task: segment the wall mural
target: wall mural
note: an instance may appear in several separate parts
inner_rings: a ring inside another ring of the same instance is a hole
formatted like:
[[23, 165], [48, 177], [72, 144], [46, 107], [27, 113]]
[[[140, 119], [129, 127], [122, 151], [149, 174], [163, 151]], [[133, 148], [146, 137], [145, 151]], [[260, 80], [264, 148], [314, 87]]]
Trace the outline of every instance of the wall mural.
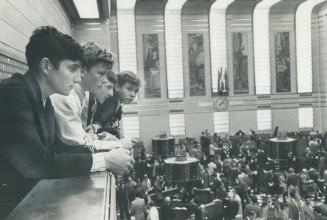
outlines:
[[233, 33], [233, 72], [234, 90], [234, 94], [248, 94], [249, 92], [248, 77], [248, 41], [246, 33], [242, 33], [238, 32], [240, 33]]
[[204, 96], [205, 94], [205, 67], [204, 63], [205, 61], [205, 57], [203, 45], [203, 34], [190, 33], [192, 34], [188, 34], [188, 47], [189, 67], [190, 89], [190, 96]]
[[275, 54], [276, 76], [276, 91], [279, 92], [289, 92], [291, 91], [290, 72], [290, 57], [289, 36], [289, 32], [280, 32], [275, 34]]
[[145, 86], [144, 84], [145, 92], [145, 98], [161, 98], [160, 69], [159, 49], [158, 44], [158, 35], [156, 34], [143, 34], [143, 43], [144, 65], [144, 78]]

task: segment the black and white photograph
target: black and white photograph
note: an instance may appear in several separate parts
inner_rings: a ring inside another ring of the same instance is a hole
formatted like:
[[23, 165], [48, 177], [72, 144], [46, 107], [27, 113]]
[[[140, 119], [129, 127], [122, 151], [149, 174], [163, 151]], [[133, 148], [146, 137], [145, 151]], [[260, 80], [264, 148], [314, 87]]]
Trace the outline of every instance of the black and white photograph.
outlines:
[[327, 220], [327, 0], [0, 0], [0, 220]]

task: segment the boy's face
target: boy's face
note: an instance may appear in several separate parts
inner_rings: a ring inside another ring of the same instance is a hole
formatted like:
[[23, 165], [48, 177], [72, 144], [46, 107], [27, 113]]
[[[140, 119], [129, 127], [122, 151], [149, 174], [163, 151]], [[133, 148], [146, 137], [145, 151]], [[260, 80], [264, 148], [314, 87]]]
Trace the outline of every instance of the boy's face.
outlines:
[[83, 77], [82, 82], [87, 88], [90, 92], [94, 94], [98, 93], [98, 91], [97, 91], [102, 84], [106, 84], [104, 83], [108, 82], [106, 74], [109, 69], [108, 70], [108, 65], [105, 63], [98, 63], [94, 65], [88, 70], [85, 70], [84, 76]]
[[128, 104], [132, 102], [136, 96], [139, 88], [137, 86], [133, 85], [128, 82], [127, 82], [121, 86], [118, 85], [116, 88], [116, 90], [117, 90], [120, 102], [124, 104]]
[[66, 60], [62, 60], [59, 64], [58, 69], [56, 69], [52, 65], [51, 69], [47, 75], [46, 79], [48, 84], [51, 88], [50, 88], [54, 93], [58, 93], [62, 95], [69, 95], [70, 92], [73, 88], [75, 83], [80, 83], [81, 81], [81, 63], [78, 61]]
[[98, 102], [101, 104], [107, 99], [113, 96], [114, 84], [108, 80], [107, 79], [104, 83], [100, 84], [96, 90], [93, 94], [94, 94]]

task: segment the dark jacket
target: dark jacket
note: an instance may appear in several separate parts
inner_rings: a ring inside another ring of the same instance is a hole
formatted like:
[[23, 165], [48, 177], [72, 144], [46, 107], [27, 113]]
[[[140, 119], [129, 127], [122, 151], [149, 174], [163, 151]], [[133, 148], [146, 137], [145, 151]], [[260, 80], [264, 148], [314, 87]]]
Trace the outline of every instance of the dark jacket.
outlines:
[[53, 108], [49, 97], [46, 101], [45, 108], [42, 99], [39, 85], [31, 73], [27, 72], [25, 75], [15, 74], [11, 77], [2, 81], [0, 85], [0, 190], [0, 216], [12, 208], [22, 199], [35, 183], [38, 179], [59, 178], [88, 174], [92, 165], [92, 157], [91, 153], [88, 149], [81, 146], [67, 146], [59, 142], [55, 137], [55, 120]]
[[288, 204], [289, 210], [289, 218], [293, 220], [299, 220], [300, 216], [300, 208], [298, 204], [292, 199], [291, 199]]
[[116, 92], [112, 97], [108, 99], [102, 104], [98, 104], [97, 109], [94, 115], [93, 119], [93, 123], [97, 123], [102, 126], [102, 130], [100, 131], [106, 131], [114, 135], [119, 136], [119, 130], [117, 129], [119, 126], [119, 121], [121, 120], [122, 114], [122, 109], [120, 105], [119, 107], [118, 95]]
[[300, 178], [298, 174], [292, 173], [288, 175], [286, 182], [287, 182], [287, 186], [293, 185], [294, 186], [298, 186], [300, 182]]
[[164, 220], [173, 220], [175, 216], [174, 210], [173, 210], [172, 206], [167, 204], [166, 205], [165, 201], [161, 207], [161, 211], [160, 209], [161, 214], [160, 216], [161, 218], [159, 219]]

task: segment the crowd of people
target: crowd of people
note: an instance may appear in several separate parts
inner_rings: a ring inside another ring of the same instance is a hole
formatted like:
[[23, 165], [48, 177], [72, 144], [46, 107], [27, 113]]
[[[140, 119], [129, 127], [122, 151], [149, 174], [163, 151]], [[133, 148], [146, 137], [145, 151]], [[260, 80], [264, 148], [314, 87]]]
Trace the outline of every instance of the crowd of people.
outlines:
[[[222, 138], [216, 135], [210, 136], [206, 131], [202, 135], [202, 144], [204, 153], [209, 155], [207, 160], [201, 161], [204, 167], [201, 173], [201, 177], [206, 187], [210, 187], [218, 199], [224, 200], [227, 191], [227, 201], [225, 209], [227, 215], [226, 219], [240, 218], [253, 219], [322, 219], [327, 216], [324, 199], [326, 191], [327, 178], [326, 165], [327, 167], [326, 141], [325, 143], [326, 136], [315, 132], [309, 133], [307, 137], [298, 132], [288, 134], [305, 144], [303, 146], [303, 151], [302, 155], [297, 155], [298, 152], [289, 151], [286, 160], [278, 160], [269, 157], [267, 150], [270, 146], [269, 137], [257, 135], [254, 131], [250, 131], [246, 136], [243, 131], [238, 131], [235, 136]], [[210, 152], [210, 148], [218, 149], [215, 153]], [[287, 166], [281, 166], [282, 161]], [[235, 205], [237, 200], [238, 206]]]
[[[304, 143], [302, 153], [299, 157], [296, 152], [290, 151], [283, 162], [285, 166], [281, 166], [281, 161], [271, 158], [266, 150], [271, 135], [260, 135], [251, 130], [248, 135], [241, 131], [232, 136], [221, 137], [216, 134], [211, 136], [206, 130], [201, 135], [199, 144], [194, 138], [187, 138], [180, 143], [186, 151], [188, 155], [200, 159], [200, 169], [199, 178], [190, 183], [180, 184], [172, 183], [166, 178], [165, 161], [166, 156], [146, 155], [144, 149], [136, 159], [133, 172], [123, 184], [118, 187], [119, 203], [125, 200], [125, 207], [120, 209], [121, 216], [133, 216], [131, 205], [135, 198], [143, 198], [144, 206], [150, 200], [149, 207], [157, 206], [160, 219], [169, 219], [164, 215], [169, 212], [160, 212], [165, 201], [182, 201], [190, 213], [195, 214], [195, 219], [202, 219], [206, 216], [201, 210], [201, 205], [195, 195], [195, 189], [207, 189], [213, 193], [213, 199], [219, 199], [223, 203], [222, 218], [228, 219], [327, 219], [327, 201], [325, 197], [327, 186], [327, 170], [326, 135], [315, 133], [303, 134], [299, 132], [290, 133], [289, 135]], [[166, 198], [162, 193], [170, 189], [177, 189]]]

